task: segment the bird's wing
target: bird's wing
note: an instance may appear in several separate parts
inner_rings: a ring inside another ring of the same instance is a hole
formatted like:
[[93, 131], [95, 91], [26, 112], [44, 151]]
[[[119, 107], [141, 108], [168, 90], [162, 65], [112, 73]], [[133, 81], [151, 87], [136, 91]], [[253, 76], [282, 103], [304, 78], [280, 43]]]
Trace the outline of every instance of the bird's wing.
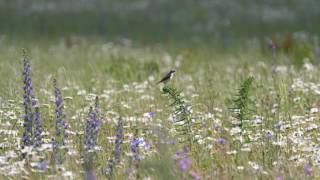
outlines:
[[170, 78], [170, 73], [169, 73], [159, 81], [158, 84]]

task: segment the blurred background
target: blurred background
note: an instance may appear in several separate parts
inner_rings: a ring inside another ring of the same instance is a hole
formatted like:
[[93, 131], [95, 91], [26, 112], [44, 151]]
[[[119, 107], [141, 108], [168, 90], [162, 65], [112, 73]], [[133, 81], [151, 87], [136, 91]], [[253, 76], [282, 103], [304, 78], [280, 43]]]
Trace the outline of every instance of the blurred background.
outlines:
[[187, 42], [209, 43], [213, 42], [224, 47], [239, 42], [239, 39], [272, 38], [282, 43], [287, 43], [297, 35], [305, 34], [316, 36], [320, 34], [320, 25], [319, 21], [320, 13], [320, 0], [210, 0], [97, 0], [0, 0], [0, 34], [2, 38], [23, 40], [50, 39], [54, 40], [64, 37], [82, 36], [87, 37], [96, 37], [103, 41], [113, 41], [117, 39], [129, 39], [137, 42], [146, 43]]

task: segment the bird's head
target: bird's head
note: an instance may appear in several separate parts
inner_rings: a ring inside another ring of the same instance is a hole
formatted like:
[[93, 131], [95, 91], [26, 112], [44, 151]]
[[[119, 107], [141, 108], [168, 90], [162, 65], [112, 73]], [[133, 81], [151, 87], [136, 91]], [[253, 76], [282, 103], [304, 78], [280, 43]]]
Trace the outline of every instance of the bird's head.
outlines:
[[177, 70], [174, 69], [170, 70], [170, 74], [174, 74], [176, 71]]

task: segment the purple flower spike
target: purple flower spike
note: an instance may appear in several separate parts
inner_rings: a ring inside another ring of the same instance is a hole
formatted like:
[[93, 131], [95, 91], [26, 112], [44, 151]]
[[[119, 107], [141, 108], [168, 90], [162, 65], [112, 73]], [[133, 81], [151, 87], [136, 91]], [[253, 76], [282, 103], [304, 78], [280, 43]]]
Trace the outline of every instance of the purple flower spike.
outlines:
[[60, 147], [66, 145], [66, 140], [68, 137], [68, 135], [66, 131], [69, 127], [69, 126], [66, 120], [66, 115], [64, 111], [64, 103], [63, 98], [61, 94], [61, 90], [59, 88], [57, 84], [57, 82], [54, 78], [54, 89], [55, 101], [56, 109], [55, 107], [56, 117], [56, 134], [55, 138], [53, 142], [53, 149], [55, 156], [56, 159], [58, 163], [62, 163], [62, 160], [61, 153], [59, 153], [59, 151]]
[[120, 163], [122, 151], [123, 149], [122, 147], [124, 138], [123, 127], [123, 120], [121, 116], [118, 121], [117, 131], [116, 135], [115, 146], [115, 161], [118, 163]]
[[43, 128], [40, 116], [39, 107], [37, 107], [35, 108], [34, 119], [35, 125], [34, 142], [34, 146], [36, 147], [40, 147], [43, 143]]
[[114, 156], [109, 158], [109, 162], [108, 167], [106, 171], [106, 172], [110, 177], [112, 179], [111, 177], [113, 176], [113, 170], [115, 165], [120, 163], [121, 161], [121, 156], [123, 148], [122, 146], [123, 146], [124, 137], [123, 126], [124, 123], [122, 117], [120, 117], [118, 121], [118, 123], [116, 131], [116, 138], [115, 143]]
[[136, 137], [135, 136], [131, 142], [131, 146], [130, 144], [131, 151], [133, 154], [133, 156], [135, 161], [140, 161], [139, 150], [139, 145], [142, 143], [140, 139]]
[[[23, 122], [24, 130], [22, 140], [22, 147], [26, 146], [30, 146], [33, 145], [37, 147], [41, 146], [42, 142], [42, 136], [43, 130], [40, 115], [39, 105], [37, 100], [35, 97], [32, 83], [31, 74], [31, 68], [30, 61], [24, 53], [23, 64], [23, 84], [24, 84], [23, 88], [24, 94], [23, 94], [24, 116], [24, 124]], [[35, 123], [35, 128], [34, 126]]]
[[97, 141], [101, 125], [101, 121], [99, 116], [98, 97], [96, 97], [96, 106], [94, 110], [93, 109], [91, 106], [90, 109], [86, 124], [85, 135], [85, 149], [87, 150], [91, 150], [97, 145]]
[[24, 124], [23, 122], [24, 130], [23, 136], [22, 138], [22, 142], [23, 146], [28, 146], [32, 145], [33, 127], [33, 111], [32, 113], [33, 102], [35, 98], [33, 90], [33, 88], [31, 76], [31, 67], [29, 59], [28, 60], [26, 56], [24, 56], [23, 63], [23, 85], [24, 83], [23, 89], [24, 93], [23, 95], [24, 115]]
[[136, 137], [134, 137], [131, 143], [130, 148], [131, 146], [131, 151], [134, 153], [136, 153], [138, 149], [137, 149], [139, 145], [140, 142], [138, 138]]
[[58, 86], [56, 80], [54, 80], [54, 87], [55, 91], [54, 92], [55, 96], [56, 112], [56, 135], [60, 141], [59, 143], [62, 145], [66, 145], [66, 139], [68, 136], [66, 132], [66, 130], [68, 127], [69, 126], [66, 120], [66, 115], [64, 111], [64, 103], [63, 98], [61, 94], [61, 91]]

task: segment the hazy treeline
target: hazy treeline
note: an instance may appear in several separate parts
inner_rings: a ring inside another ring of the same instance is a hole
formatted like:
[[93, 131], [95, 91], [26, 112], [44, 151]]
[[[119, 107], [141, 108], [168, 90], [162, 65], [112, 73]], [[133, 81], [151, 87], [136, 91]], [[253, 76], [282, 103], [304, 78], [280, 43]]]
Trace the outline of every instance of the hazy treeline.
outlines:
[[0, 21], [1, 19], [0, 33], [11, 35], [47, 36], [51, 37], [71, 34], [98, 35], [102, 35], [108, 38], [117, 36], [136, 39], [152, 39], [156, 40], [173, 38], [180, 39], [198, 36], [208, 39], [226, 36], [250, 36], [276, 32], [288, 32], [305, 31], [309, 33], [318, 34], [320, 30], [317, 19], [320, 15], [318, 8], [320, 5], [320, 1], [316, 0], [309, 0], [305, 1], [297, 0], [265, 0], [261, 1], [249, 0], [186, 0], [182, 1], [176, 0], [139, 0], [137, 1], [127, 0], [28, 0], [2, 0], [0, 3]]

